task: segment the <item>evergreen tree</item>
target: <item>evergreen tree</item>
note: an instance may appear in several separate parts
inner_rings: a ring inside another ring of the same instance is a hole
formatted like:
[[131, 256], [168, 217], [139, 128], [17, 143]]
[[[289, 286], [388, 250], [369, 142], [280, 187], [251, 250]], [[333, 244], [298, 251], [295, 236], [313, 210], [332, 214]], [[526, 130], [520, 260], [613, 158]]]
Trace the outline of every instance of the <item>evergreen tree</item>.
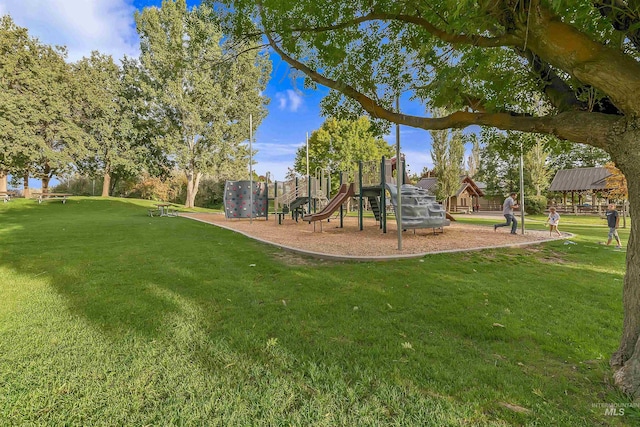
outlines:
[[462, 132], [458, 130], [439, 130], [430, 132], [432, 137], [432, 149], [431, 154], [434, 165], [434, 173], [437, 179], [436, 195], [439, 200], [443, 200], [446, 210], [450, 211], [450, 199], [456, 192], [460, 186], [463, 169], [464, 155], [464, 145]]
[[542, 191], [547, 189], [552, 175], [548, 165], [549, 155], [545, 148], [543, 141], [538, 140], [535, 144], [524, 156], [524, 165], [529, 183], [535, 192], [536, 196], [542, 196]]
[[471, 153], [467, 160], [467, 173], [469, 177], [474, 178], [480, 166], [481, 157], [480, 148], [480, 142], [477, 137], [478, 136], [474, 134], [470, 136], [472, 145]]

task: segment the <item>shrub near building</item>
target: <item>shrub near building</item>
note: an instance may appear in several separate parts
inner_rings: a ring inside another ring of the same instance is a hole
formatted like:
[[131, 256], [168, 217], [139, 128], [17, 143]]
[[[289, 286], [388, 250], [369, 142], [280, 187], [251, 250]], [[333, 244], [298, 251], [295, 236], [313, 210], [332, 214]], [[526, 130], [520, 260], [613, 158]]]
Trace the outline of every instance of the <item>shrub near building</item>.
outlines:
[[547, 205], [547, 198], [544, 196], [525, 196], [525, 213], [533, 215], [538, 214], [542, 214], [545, 212]]

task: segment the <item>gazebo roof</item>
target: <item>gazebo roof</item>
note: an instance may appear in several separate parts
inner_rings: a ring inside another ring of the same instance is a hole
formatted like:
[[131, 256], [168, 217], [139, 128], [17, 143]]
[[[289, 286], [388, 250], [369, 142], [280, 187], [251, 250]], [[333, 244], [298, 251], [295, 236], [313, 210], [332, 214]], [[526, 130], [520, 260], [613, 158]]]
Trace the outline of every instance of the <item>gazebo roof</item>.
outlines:
[[549, 191], [556, 192], [583, 191], [595, 191], [608, 189], [606, 178], [612, 174], [604, 167], [590, 167], [588, 168], [583, 168], [559, 170], [556, 174], [550, 186]]

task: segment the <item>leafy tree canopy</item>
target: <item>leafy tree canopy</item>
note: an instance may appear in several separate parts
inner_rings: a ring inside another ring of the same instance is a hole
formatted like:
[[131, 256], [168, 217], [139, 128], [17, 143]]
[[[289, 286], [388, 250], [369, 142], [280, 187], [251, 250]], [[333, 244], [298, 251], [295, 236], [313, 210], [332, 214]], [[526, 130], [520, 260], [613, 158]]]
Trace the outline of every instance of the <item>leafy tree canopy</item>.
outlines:
[[240, 143], [247, 140], [249, 135], [249, 115], [253, 116], [252, 127], [256, 128], [266, 114], [266, 98], [263, 94], [270, 70], [270, 64], [253, 43], [225, 37], [213, 9], [205, 5], [188, 10], [185, 0], [163, 0], [161, 8], [147, 8], [136, 14], [137, 27], [141, 40], [141, 63], [150, 83], [148, 89], [153, 92], [154, 108], [151, 114], [165, 125], [163, 140], [167, 151], [172, 155], [187, 178], [187, 206], [192, 207], [197, 193], [199, 181], [205, 172], [219, 174], [231, 165], [236, 166], [236, 172], [246, 165], [248, 151]]
[[0, 18], [0, 91], [2, 95], [0, 106], [0, 168], [21, 176], [34, 175], [43, 178], [43, 187], [46, 188], [50, 177], [66, 169], [71, 160], [69, 148], [76, 145], [80, 137], [80, 132], [72, 117], [71, 77], [69, 67], [65, 62], [66, 52], [64, 48], [48, 46], [31, 37], [26, 29], [17, 26], [8, 15]]
[[[366, 161], [379, 160], [384, 156], [393, 157], [393, 148], [372, 129], [370, 121], [367, 117], [361, 117], [355, 121], [330, 118], [325, 121], [320, 128], [312, 133], [309, 139], [309, 171], [313, 175], [318, 167], [326, 172], [332, 173], [352, 171], [357, 171], [359, 161]], [[306, 174], [306, 147], [301, 147], [297, 152], [293, 169], [302, 175]]]
[[132, 111], [125, 102], [122, 70], [111, 57], [94, 51], [89, 58], [83, 58], [74, 65], [77, 88], [78, 120], [85, 131], [83, 151], [77, 158], [82, 170], [87, 171], [94, 176], [99, 172], [104, 178], [102, 196], [108, 196], [110, 192], [110, 181], [113, 174], [119, 172], [121, 176], [141, 172], [133, 144], [134, 139], [132, 118]]

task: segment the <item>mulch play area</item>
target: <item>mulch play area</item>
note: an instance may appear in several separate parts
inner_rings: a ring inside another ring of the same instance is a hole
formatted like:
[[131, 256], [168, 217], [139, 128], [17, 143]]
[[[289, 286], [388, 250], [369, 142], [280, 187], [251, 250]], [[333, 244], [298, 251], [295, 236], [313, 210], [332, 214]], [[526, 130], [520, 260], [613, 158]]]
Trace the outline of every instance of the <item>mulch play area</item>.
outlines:
[[[390, 257], [409, 257], [444, 251], [461, 251], [493, 247], [533, 244], [555, 239], [545, 230], [527, 230], [525, 234], [511, 235], [508, 227], [499, 228], [495, 233], [492, 226], [473, 225], [454, 222], [449, 226], [444, 228], [444, 233], [435, 234], [431, 228], [403, 231], [403, 251], [398, 251], [396, 222], [392, 220], [388, 221], [387, 234], [383, 233], [373, 218], [365, 218], [363, 231], [359, 231], [356, 217], [348, 217], [344, 219], [344, 228], [339, 228], [339, 219], [333, 219], [329, 222], [324, 221], [320, 232], [320, 222], [310, 224], [302, 221], [296, 222], [288, 217], [280, 224], [271, 216], [267, 222], [264, 218], [255, 219], [251, 222], [247, 219], [226, 219], [223, 214], [192, 213], [181, 213], [180, 216], [208, 223], [239, 232], [253, 238], [296, 251], [318, 254], [322, 254], [324, 258], [386, 259]], [[497, 216], [496, 223], [501, 220]]]

